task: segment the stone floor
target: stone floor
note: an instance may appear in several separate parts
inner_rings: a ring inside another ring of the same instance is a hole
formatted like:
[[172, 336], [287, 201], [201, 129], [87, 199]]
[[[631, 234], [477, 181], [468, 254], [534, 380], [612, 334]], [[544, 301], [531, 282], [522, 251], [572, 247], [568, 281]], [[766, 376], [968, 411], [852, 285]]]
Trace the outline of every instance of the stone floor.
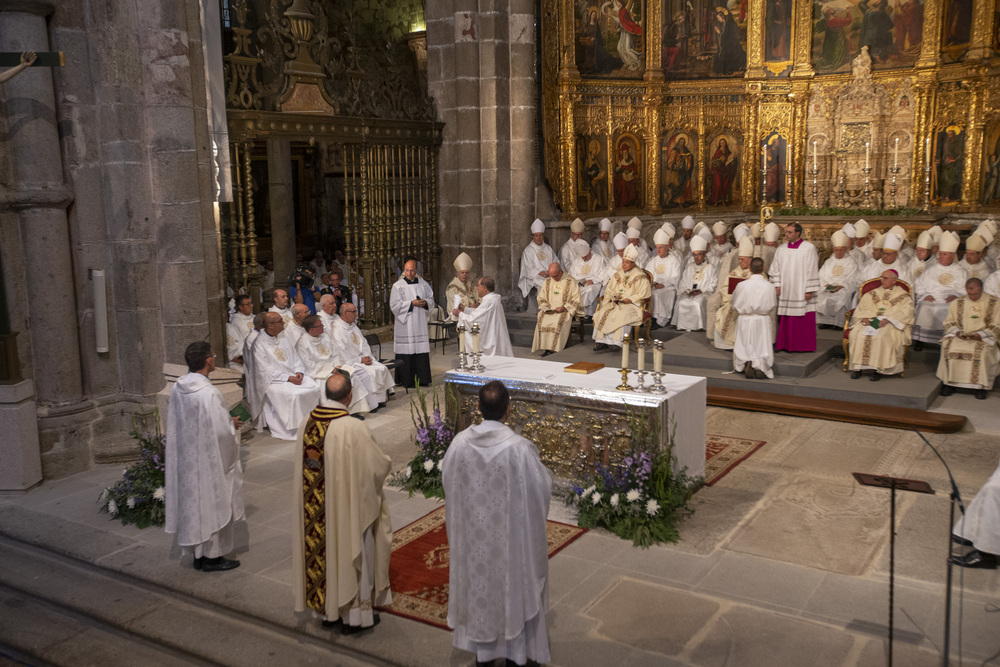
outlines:
[[[940, 463], [915, 433], [709, 407], [706, 417], [708, 434], [755, 437], [768, 443], [714, 486], [700, 490], [693, 499], [694, 514], [682, 524], [680, 543], [641, 550], [602, 531], [591, 531], [550, 560], [549, 632], [553, 665], [885, 665], [889, 559], [889, 492], [858, 486], [849, 473], [861, 471], [928, 480], [938, 495], [900, 494], [897, 502], [895, 654], [897, 665], [939, 665], [943, 630], [948, 519], [947, 478]], [[97, 511], [97, 494], [120, 477], [121, 466], [106, 466], [43, 485], [23, 495], [0, 497], [0, 532], [53, 549], [317, 636], [328, 634], [306, 614], [292, 613], [289, 583], [293, 444], [256, 434], [243, 443], [247, 518], [238, 531], [239, 570], [208, 576], [181, 564], [178, 550], [161, 530], [124, 527]], [[932, 409], [969, 414], [970, 426], [960, 434], [927, 436], [949, 463], [967, 503], [996, 467], [1000, 452], [1000, 424], [994, 395], [984, 402], [963, 394], [937, 400]], [[1000, 581], [997, 571], [955, 570], [953, 656], [961, 649], [965, 664], [982, 664], [1000, 651], [996, 612]], [[402, 665], [471, 665], [471, 655], [452, 650], [448, 632], [385, 613], [376, 632], [349, 638], [331, 635], [331, 641]], [[398, 470], [414, 454], [408, 397], [400, 391], [387, 408], [365, 421]], [[400, 527], [434, 509], [436, 502], [387, 490], [394, 527]], [[431, 354], [436, 379], [455, 361], [437, 349]], [[551, 519], [573, 521], [571, 512], [554, 501]]]

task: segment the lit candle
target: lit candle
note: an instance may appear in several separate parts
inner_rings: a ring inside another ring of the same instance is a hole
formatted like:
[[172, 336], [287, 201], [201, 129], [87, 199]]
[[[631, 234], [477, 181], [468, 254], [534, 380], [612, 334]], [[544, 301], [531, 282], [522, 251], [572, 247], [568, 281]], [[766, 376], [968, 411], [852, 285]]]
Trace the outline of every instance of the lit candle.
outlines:
[[813, 155], [814, 160], [813, 161], [813, 167], [815, 171], [817, 168], [817, 142], [818, 141], [814, 140], [813, 145], [814, 150]]
[[865, 168], [868, 169], [869, 167], [869, 160], [870, 146], [869, 142], [866, 142], [866, 159]]
[[931, 153], [930, 138], [925, 139], [925, 161], [929, 166], [931, 159]]
[[898, 167], [898, 155], [899, 137], [895, 138], [894, 161], [894, 167]]
[[465, 331], [465, 327], [459, 326], [456, 330], [458, 334], [458, 338], [459, 352], [464, 354], [466, 346]]
[[662, 372], [662, 342], [658, 340], [654, 344], [653, 360], [654, 362], [654, 371], [658, 373]]
[[637, 342], [637, 370], [642, 371], [644, 370], [644, 349], [645, 339], [639, 338]]
[[627, 335], [625, 335], [622, 340], [622, 369], [627, 369], [629, 361], [629, 339]]

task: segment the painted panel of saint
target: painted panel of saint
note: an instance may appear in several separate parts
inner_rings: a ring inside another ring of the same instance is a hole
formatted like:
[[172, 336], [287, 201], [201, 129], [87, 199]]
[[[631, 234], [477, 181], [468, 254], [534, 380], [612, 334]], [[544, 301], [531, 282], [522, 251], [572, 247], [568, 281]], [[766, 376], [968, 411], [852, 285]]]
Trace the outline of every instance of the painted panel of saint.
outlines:
[[577, 209], [581, 211], [603, 211], [608, 209], [608, 197], [609, 185], [608, 172], [607, 145], [605, 136], [583, 136], [578, 138], [577, 149], [577, 156], [580, 162], [578, 169], [579, 184]]
[[919, 55], [922, 41], [924, 0], [821, 0], [814, 5], [813, 44], [812, 60], [818, 73], [850, 71], [850, 61], [860, 52], [862, 46], [868, 46], [873, 69], [886, 69], [912, 67]]
[[791, 29], [792, 19], [792, 0], [767, 0], [765, 15], [765, 33], [764, 56], [765, 61], [782, 62], [790, 60]]
[[776, 203], [783, 202], [785, 198], [785, 170], [787, 151], [787, 140], [777, 132], [773, 132], [762, 142], [761, 149], [763, 154], [764, 176], [764, 195], [767, 203]]
[[662, 0], [664, 29], [661, 35], [661, 65], [666, 79], [676, 79], [736, 77], [743, 73], [746, 66], [746, 51], [747, 3], [742, 0]]
[[642, 208], [642, 174], [639, 162], [640, 151], [638, 140], [634, 137], [629, 135], [618, 138], [616, 145], [613, 178], [614, 204], [616, 209]]
[[709, 145], [710, 152], [709, 171], [706, 194], [709, 205], [718, 206], [727, 206], [739, 203], [739, 178], [740, 172], [739, 149], [737, 141], [732, 134], [724, 133], [712, 139]]
[[987, 126], [984, 136], [983, 153], [983, 182], [980, 200], [983, 205], [1000, 205], [1000, 120]]
[[952, 124], [937, 133], [934, 157], [934, 166], [933, 173], [934, 179], [933, 188], [934, 196], [938, 203], [944, 205], [956, 203], [961, 199], [961, 193], [963, 178], [963, 174], [965, 139], [964, 128], [956, 124]]
[[645, 64], [644, 29], [645, 21], [645, 0], [576, 0], [577, 20], [575, 59], [578, 70], [584, 77], [637, 78], [643, 75]]
[[970, 42], [973, 13], [973, 0], [945, 0], [944, 5], [941, 44], [942, 62], [954, 62], [962, 60], [969, 46]]
[[661, 204], [664, 208], [685, 207], [697, 203], [696, 172], [696, 155], [698, 151], [696, 135], [686, 132], [664, 133], [661, 139]]

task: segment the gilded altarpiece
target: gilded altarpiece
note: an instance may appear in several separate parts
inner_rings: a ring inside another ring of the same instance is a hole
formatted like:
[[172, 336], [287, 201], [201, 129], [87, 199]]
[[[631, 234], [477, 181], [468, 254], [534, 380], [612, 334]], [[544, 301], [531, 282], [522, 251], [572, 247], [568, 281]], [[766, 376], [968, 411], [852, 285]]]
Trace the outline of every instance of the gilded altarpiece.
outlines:
[[[1000, 72], [997, 0], [928, 2], [919, 0], [841, 0], [816, 4], [807, 0], [753, 0], [717, 4], [714, 16], [698, 3], [646, 2], [641, 12], [645, 54], [642, 77], [588, 76], [579, 67], [578, 42], [590, 3], [583, 0], [542, 0], [542, 104], [546, 178], [565, 217], [642, 213], [656, 215], [689, 210], [752, 211], [765, 199], [785, 208], [920, 209], [933, 215], [967, 212], [978, 206], [1000, 207], [1000, 103], [995, 90]], [[744, 61], [738, 71], [716, 72], [713, 65], [723, 49], [721, 34], [731, 20]], [[639, 196], [615, 192], [615, 171], [635, 162]], [[607, 175], [607, 207], [599, 209], [600, 197], [580, 197], [591, 188], [586, 170]], [[595, 137], [607, 154], [605, 164], [594, 164], [588, 153]], [[641, 155], [620, 155], [620, 138], [630, 136]]]

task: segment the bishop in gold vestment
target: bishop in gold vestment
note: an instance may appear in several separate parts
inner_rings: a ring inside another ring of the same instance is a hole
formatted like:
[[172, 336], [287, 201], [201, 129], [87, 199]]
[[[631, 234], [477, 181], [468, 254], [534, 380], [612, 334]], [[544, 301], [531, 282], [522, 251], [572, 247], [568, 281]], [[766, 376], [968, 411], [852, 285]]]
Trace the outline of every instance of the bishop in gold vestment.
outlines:
[[532, 352], [544, 350], [543, 356], [562, 350], [568, 341], [574, 316], [583, 312], [580, 293], [576, 280], [570, 274], [563, 272], [558, 263], [552, 263], [549, 267], [549, 275], [537, 295], [538, 311], [537, 320], [532, 347]]
[[623, 337], [628, 331], [627, 327], [637, 326], [642, 323], [643, 306], [651, 298], [651, 282], [646, 272], [634, 265], [639, 253], [633, 244], [625, 249], [621, 268], [612, 277], [607, 285], [603, 299], [593, 318], [595, 350], [606, 349], [609, 343], [620, 347]]
[[910, 342], [910, 334], [913, 321], [914, 304], [912, 295], [896, 283], [896, 272], [890, 269], [882, 273], [881, 286], [866, 293], [853, 313], [849, 338], [849, 360], [853, 378], [859, 378], [863, 369], [872, 369], [872, 379], [877, 380], [881, 376], [902, 373], [904, 366], [904, 349]]

